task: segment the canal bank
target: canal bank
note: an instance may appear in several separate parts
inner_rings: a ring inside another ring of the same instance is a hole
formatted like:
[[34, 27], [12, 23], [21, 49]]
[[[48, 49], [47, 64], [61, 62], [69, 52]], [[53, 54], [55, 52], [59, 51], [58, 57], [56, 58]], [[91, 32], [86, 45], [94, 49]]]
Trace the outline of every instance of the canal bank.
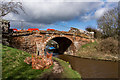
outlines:
[[116, 40], [113, 41], [115, 42], [112, 42], [113, 38], [112, 40], [108, 38], [109, 39], [101, 40], [96, 40], [95, 42], [86, 44], [81, 46], [74, 56], [77, 56], [83, 58], [92, 59], [97, 60], [112, 61], [120, 61], [120, 58], [118, 56], [119, 53], [118, 52], [119, 47], [118, 47], [117, 43], [118, 45], [118, 41]]
[[[56, 79], [58, 78], [63, 80], [64, 79], [66, 80], [66, 78], [69, 80], [71, 77], [72, 79], [77, 78], [79, 80], [81, 79], [81, 77], [79, 73], [73, 70], [71, 69], [73, 68], [69, 68], [69, 64], [62, 60], [56, 58], [52, 58], [58, 62], [54, 62], [54, 66], [53, 64], [49, 69], [40, 70], [34, 69], [32, 69], [32, 67], [29, 63], [29, 65], [24, 62], [24, 61], [26, 57], [30, 57], [32, 56], [28, 53], [21, 50], [16, 49], [11, 47], [5, 46], [1, 44], [0, 43], [0, 47], [2, 48], [2, 62], [0, 62], [1, 65], [2, 63], [2, 70], [0, 74], [1, 74], [0, 78], [2, 78], [4, 80], [16, 80], [20, 79], [25, 80], [35, 80], [33, 79], [38, 80], [43, 79], [43, 80], [47, 78], [47, 80], [49, 79], [50, 80], [52, 79], [53, 80], [52, 78], [56, 78]], [[54, 72], [53, 73], [53, 74], [50, 73]]]
[[36, 80], [82, 80], [80, 74], [76, 71], [72, 69], [69, 63], [62, 60], [58, 58], [54, 57], [53, 56], [53, 61], [54, 63], [53, 68], [50, 73], [46, 73], [39, 78], [35, 79]]

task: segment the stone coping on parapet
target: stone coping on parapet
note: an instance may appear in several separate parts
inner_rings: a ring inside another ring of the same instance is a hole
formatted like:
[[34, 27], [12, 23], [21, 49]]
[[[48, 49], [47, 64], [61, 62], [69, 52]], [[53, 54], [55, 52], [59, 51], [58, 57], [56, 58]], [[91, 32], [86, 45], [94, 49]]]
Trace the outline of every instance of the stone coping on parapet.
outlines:
[[82, 34], [84, 33], [79, 34], [75, 34], [67, 32], [66, 33], [60, 32], [53, 32], [41, 31], [43, 32], [39, 31], [35, 32], [37, 31], [28, 32], [30, 31], [23, 31], [21, 32], [13, 32], [11, 36], [22, 36], [26, 35], [37, 34], [35, 33], [40, 34], [51, 34], [58, 35], [56, 34], [61, 35], [68, 35], [72, 36], [85, 38], [90, 39], [94, 39], [94, 38], [88, 35]]

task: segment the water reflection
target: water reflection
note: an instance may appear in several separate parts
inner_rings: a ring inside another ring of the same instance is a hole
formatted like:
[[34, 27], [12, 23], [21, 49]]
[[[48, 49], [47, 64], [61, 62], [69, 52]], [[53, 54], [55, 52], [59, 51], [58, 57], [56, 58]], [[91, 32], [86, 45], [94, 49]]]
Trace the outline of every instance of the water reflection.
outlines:
[[57, 57], [70, 63], [73, 69], [80, 73], [83, 79], [84, 78], [118, 78], [118, 62], [105, 61], [101, 61], [95, 60], [85, 59], [77, 57], [65, 55], [58, 55]]

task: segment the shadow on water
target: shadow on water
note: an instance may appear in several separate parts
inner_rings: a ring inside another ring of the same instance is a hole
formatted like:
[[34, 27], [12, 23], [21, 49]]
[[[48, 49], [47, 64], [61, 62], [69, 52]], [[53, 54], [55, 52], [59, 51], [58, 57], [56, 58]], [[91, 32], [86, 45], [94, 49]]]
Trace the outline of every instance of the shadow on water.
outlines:
[[118, 78], [118, 62], [104, 61], [93, 60], [80, 58], [78, 57], [67, 55], [57, 55], [55, 56], [70, 63], [73, 69], [80, 73], [83, 79], [84, 78]]

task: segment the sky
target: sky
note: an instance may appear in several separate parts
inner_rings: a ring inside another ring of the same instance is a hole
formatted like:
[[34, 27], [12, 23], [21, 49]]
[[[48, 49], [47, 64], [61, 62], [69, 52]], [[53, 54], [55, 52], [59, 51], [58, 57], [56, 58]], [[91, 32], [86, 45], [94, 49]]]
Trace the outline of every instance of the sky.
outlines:
[[67, 31], [71, 28], [69, 27], [74, 27], [83, 30], [85, 30], [86, 27], [90, 26], [96, 29], [97, 29], [97, 19], [98, 19], [102, 16], [103, 16], [105, 12], [116, 7], [118, 7], [118, 1], [120, 0], [73, 0], [38, 0], [18, 0], [22, 3], [25, 13], [23, 11], [19, 10], [20, 15], [14, 14], [15, 13], [10, 13], [3, 18], [9, 20], [10, 20], [11, 28], [14, 28], [21, 29], [21, 27], [22, 25], [24, 29], [31, 28], [39, 28], [41, 30], [45, 30], [49, 28], [52, 29], [54, 29], [62, 31]]

